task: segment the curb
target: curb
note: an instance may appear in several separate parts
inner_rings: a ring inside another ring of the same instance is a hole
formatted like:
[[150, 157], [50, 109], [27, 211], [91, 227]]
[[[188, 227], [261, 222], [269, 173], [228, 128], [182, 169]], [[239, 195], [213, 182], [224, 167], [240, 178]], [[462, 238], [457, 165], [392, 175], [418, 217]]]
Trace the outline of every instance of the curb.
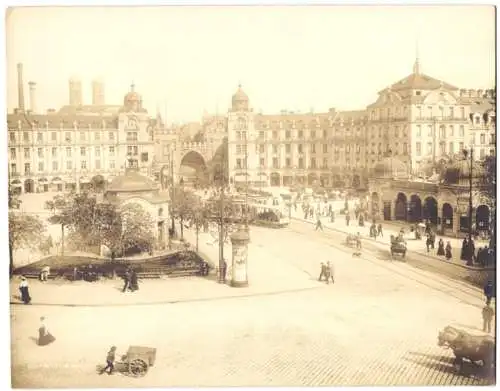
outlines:
[[318, 286], [316, 287], [312, 287], [295, 289], [291, 289], [279, 291], [237, 295], [233, 295], [212, 297], [208, 297], [185, 299], [154, 302], [133, 303], [99, 304], [68, 304], [60, 303], [62, 304], [52, 303], [31, 303], [27, 305], [20, 302], [16, 302], [10, 301], [10, 305], [23, 306], [30, 307], [35, 306], [39, 307], [43, 306], [60, 307], [87, 307], [91, 308], [100, 307], [117, 307], [140, 306], [166, 305], [173, 304], [177, 304], [197, 302], [230, 300], [233, 299], [253, 297], [271, 296], [290, 293], [295, 293], [312, 290], [323, 288], [323, 286]]

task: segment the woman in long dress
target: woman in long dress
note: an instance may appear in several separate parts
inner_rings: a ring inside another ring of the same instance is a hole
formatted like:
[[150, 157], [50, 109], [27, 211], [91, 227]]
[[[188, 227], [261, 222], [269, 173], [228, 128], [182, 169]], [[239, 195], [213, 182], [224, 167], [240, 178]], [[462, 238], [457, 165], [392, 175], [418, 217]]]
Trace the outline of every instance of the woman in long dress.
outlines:
[[20, 283], [19, 288], [21, 295], [21, 300], [22, 300], [24, 304], [28, 304], [31, 302], [31, 298], [29, 292], [29, 286], [26, 277], [22, 276], [21, 278], [21, 282]]
[[440, 256], [444, 256], [445, 254], [444, 243], [442, 239], [439, 239], [438, 246], [437, 255]]
[[39, 319], [41, 323], [39, 328], [38, 331], [39, 332], [38, 343], [39, 346], [45, 346], [55, 341], [55, 337], [50, 333], [46, 325], [44, 316]]
[[452, 248], [450, 242], [448, 241], [446, 246], [445, 253], [446, 259], [449, 260], [452, 258], [452, 251], [451, 253]]

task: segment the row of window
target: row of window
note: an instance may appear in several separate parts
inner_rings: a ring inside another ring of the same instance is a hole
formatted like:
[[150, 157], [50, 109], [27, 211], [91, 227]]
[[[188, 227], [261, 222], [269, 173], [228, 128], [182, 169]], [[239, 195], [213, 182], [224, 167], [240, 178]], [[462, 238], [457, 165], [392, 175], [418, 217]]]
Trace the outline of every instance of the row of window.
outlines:
[[[246, 144], [236, 144], [236, 154], [238, 155], [246, 153]], [[256, 146], [256, 153], [263, 154], [266, 149], [264, 144], [260, 144]], [[317, 144], [322, 146], [321, 150], [324, 154], [329, 152], [329, 148], [328, 144]], [[310, 144], [310, 153], [316, 153], [320, 149], [316, 148], [316, 144]], [[297, 144], [297, 153], [304, 153], [304, 144]], [[285, 144], [285, 153], [290, 154], [292, 150], [291, 144]], [[278, 145], [272, 145], [272, 153], [277, 154], [279, 150]], [[352, 149], [359, 153], [361, 152], [361, 145], [357, 145]], [[345, 149], [348, 154], [351, 150], [351, 145], [346, 143]], [[335, 146], [334, 152], [338, 153], [340, 149], [340, 146]]]
[[[139, 152], [138, 146], [127, 146], [127, 155], [137, 156]], [[80, 156], [86, 156], [90, 152], [90, 148], [84, 147], [80, 147]], [[24, 148], [24, 158], [27, 159], [31, 158], [31, 148]], [[10, 159], [16, 159], [17, 155], [16, 148], [10, 148]], [[108, 156], [115, 156], [115, 146], [108, 146]], [[58, 157], [58, 147], [51, 147], [51, 157]], [[72, 157], [73, 149], [72, 147], [65, 147], [66, 157]], [[97, 145], [94, 149], [94, 156], [101, 156], [101, 147]], [[44, 158], [44, 148], [37, 148], [37, 156], [40, 158]]]
[[[126, 132], [126, 141], [138, 141], [138, 132]], [[67, 142], [73, 142], [73, 132], [67, 130], [64, 134], [64, 140]], [[80, 132], [79, 140], [83, 142], [87, 141], [91, 141], [91, 137], [85, 132]], [[31, 142], [31, 132], [24, 131], [23, 134], [22, 141], [26, 143]], [[36, 132], [36, 141], [41, 143], [45, 141], [44, 132]], [[109, 131], [107, 140], [111, 141], [115, 141], [117, 133], [116, 131]], [[50, 141], [57, 142], [58, 138], [58, 132], [52, 131], [50, 134]], [[9, 132], [9, 141], [12, 143], [16, 143], [16, 132]], [[94, 141], [101, 141], [101, 132], [94, 132]]]
[[[77, 164], [73, 164], [73, 160], [67, 160], [65, 163], [65, 170], [73, 170], [73, 168], [76, 168]], [[24, 174], [28, 175], [32, 173], [31, 163], [24, 163]], [[10, 174], [18, 174], [18, 167], [16, 163], [10, 163]], [[97, 170], [101, 170], [101, 159], [95, 159], [93, 169]], [[52, 161], [52, 171], [59, 171], [59, 161]], [[46, 167], [44, 162], [38, 162], [38, 172], [44, 172]], [[80, 169], [85, 170], [88, 168], [87, 164], [87, 160], [80, 160]], [[141, 156], [141, 162], [148, 162], [148, 154], [144, 152]], [[111, 159], [108, 163], [109, 169], [115, 169], [115, 161]]]
[[[453, 154], [464, 150], [465, 145], [464, 142], [458, 142], [458, 149], [455, 149], [455, 142], [449, 142], [447, 150], [447, 143], [443, 141], [436, 146], [430, 142], [426, 144], [426, 155], [430, 155], [434, 153], [439, 151], [439, 155]], [[416, 144], [416, 156], [422, 156], [422, 145], [419, 141]], [[486, 149], [482, 148], [479, 149], [480, 159], [483, 159], [486, 155]], [[492, 147], [489, 151], [489, 153], [492, 157], [495, 153], [495, 151]], [[436, 150], [433, 149], [436, 148]]]
[[[33, 174], [31, 163], [24, 163], [24, 174], [27, 175]], [[65, 161], [65, 170], [73, 170], [77, 165], [71, 160]], [[10, 163], [10, 174], [18, 174], [18, 167], [16, 163]], [[60, 166], [58, 161], [52, 161], [52, 171], [58, 173]], [[38, 172], [45, 172], [46, 167], [44, 162], [38, 162]], [[80, 160], [80, 169], [85, 170], [88, 168], [86, 160]], [[93, 169], [100, 170], [101, 168], [101, 160], [95, 160]], [[109, 169], [115, 169], [115, 160], [108, 161]]]
[[[285, 158], [285, 163], [283, 167], [281, 167], [280, 162], [278, 158], [272, 158], [272, 169], [290, 168], [306, 169], [304, 162], [306, 161], [302, 158], [299, 158], [297, 162], [297, 166], [292, 166], [292, 158]], [[309, 169], [328, 169], [329, 167], [328, 158], [323, 158], [321, 166], [318, 166], [316, 158], [311, 158], [310, 161]], [[236, 169], [247, 169], [246, 159], [240, 158], [236, 158]], [[260, 158], [259, 165], [261, 169], [266, 167], [264, 158]], [[339, 161], [341, 156], [337, 155], [335, 157], [335, 161]], [[361, 162], [359, 158], [355, 162], [361, 167]], [[346, 159], [346, 164], [350, 165], [351, 162], [350, 159]]]

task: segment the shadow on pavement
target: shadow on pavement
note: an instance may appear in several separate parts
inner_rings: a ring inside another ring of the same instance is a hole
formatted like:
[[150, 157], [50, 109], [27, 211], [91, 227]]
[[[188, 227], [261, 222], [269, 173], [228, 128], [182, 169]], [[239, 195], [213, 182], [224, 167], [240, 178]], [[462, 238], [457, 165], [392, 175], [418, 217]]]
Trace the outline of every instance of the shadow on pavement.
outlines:
[[411, 362], [429, 369], [435, 370], [455, 376], [460, 376], [470, 378], [481, 382], [482, 383], [487, 382], [487, 384], [491, 384], [495, 382], [495, 375], [494, 371], [485, 371], [482, 366], [463, 359], [462, 365], [460, 370], [457, 369], [454, 364], [455, 358], [452, 356], [448, 356], [415, 352], [407, 352], [412, 357], [403, 357], [404, 360]]

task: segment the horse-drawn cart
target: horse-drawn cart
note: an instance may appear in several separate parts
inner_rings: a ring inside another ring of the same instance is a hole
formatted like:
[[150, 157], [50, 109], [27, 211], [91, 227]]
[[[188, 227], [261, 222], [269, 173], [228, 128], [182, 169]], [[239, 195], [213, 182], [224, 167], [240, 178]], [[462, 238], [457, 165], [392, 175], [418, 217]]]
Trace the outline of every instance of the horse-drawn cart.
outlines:
[[346, 246], [351, 247], [356, 247], [358, 239], [356, 235], [352, 234], [348, 234], [345, 242]]
[[494, 337], [478, 330], [466, 328], [461, 326], [447, 326], [438, 334], [438, 345], [443, 347], [452, 349], [455, 356], [454, 366], [457, 372], [462, 371], [463, 360], [465, 359], [476, 365], [481, 363], [484, 370], [489, 371], [495, 367], [495, 349], [496, 345]]
[[402, 236], [396, 237], [393, 235], [391, 235], [391, 241], [390, 250], [391, 258], [393, 258], [395, 254], [402, 255], [400, 256], [404, 259], [406, 255], [407, 247], [406, 241], [404, 240]]
[[125, 356], [123, 356], [122, 360], [125, 365], [129, 375], [136, 377], [141, 377], [145, 375], [150, 367], [154, 365], [156, 357], [156, 349], [147, 347], [137, 346], [130, 346]]

